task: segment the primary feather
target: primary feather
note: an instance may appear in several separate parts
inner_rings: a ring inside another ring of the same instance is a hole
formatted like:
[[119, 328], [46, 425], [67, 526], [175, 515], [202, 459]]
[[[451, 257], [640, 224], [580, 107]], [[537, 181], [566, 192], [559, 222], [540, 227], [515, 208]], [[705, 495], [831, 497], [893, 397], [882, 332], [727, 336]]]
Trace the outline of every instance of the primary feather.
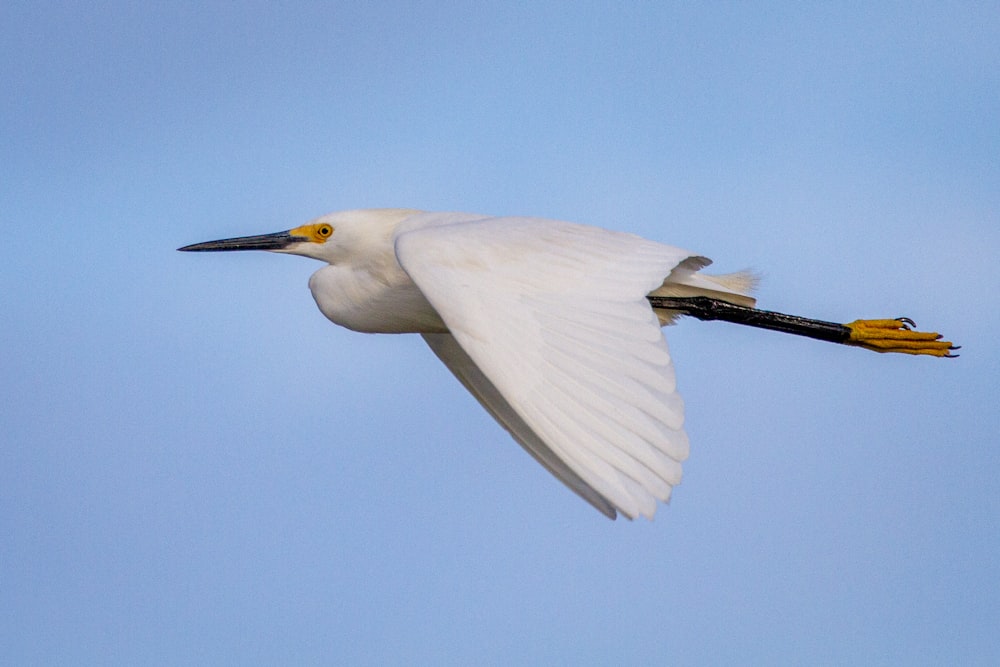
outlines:
[[[401, 225], [395, 244], [398, 261], [443, 320], [454, 340], [496, 391], [485, 396], [472, 392], [527, 450], [542, 462], [554, 454], [564, 466], [546, 465], [554, 475], [601, 510], [605, 507], [580, 491], [580, 480], [623, 515], [652, 517], [658, 500], [666, 502], [681, 476], [680, 464], [688, 456], [688, 441], [683, 428], [683, 403], [677, 391], [668, 347], [646, 295], [664, 285], [664, 278], [682, 266], [679, 284], [693, 283], [692, 253], [630, 235], [575, 224], [527, 218], [480, 219], [429, 227], [417, 216]], [[515, 413], [519, 430], [531, 433], [530, 440], [519, 436], [498, 413]], [[459, 378], [463, 376], [442, 356]]]

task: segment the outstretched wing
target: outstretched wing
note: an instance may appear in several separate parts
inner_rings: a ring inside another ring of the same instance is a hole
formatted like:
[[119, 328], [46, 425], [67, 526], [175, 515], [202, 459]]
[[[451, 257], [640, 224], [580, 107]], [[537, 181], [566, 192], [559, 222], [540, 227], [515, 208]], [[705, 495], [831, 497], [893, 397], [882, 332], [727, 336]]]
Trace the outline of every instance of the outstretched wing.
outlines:
[[439, 314], [475, 368], [471, 368], [448, 340], [425, 337], [434, 350], [484, 406], [549, 471], [607, 515], [653, 516], [657, 500], [668, 501], [672, 487], [680, 482], [682, 462], [690, 450], [683, 428], [683, 402], [676, 390], [671, 358], [657, 319], [645, 298], [673, 268], [693, 254], [631, 235], [580, 225], [528, 218], [491, 218], [441, 225], [429, 217], [423, 226], [419, 217], [401, 229], [395, 245], [398, 261]]
[[451, 334], [422, 334], [425, 340], [435, 354], [449, 369], [497, 422], [501, 424], [519, 444], [550, 472], [597, 509], [610, 518], [616, 518], [616, 509], [609, 502], [584, 481], [535, 434], [465, 352]]

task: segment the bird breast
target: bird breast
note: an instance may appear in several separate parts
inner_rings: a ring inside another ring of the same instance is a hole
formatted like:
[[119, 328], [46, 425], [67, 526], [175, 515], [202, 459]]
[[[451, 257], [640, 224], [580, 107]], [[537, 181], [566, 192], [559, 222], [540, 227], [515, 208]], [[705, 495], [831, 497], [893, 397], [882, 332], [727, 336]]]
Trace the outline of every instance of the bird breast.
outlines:
[[354, 266], [328, 265], [312, 275], [308, 284], [320, 311], [334, 323], [352, 330], [367, 333], [446, 333], [448, 329], [438, 314], [406, 273], [398, 265], [389, 271], [381, 270], [377, 274], [367, 268]]

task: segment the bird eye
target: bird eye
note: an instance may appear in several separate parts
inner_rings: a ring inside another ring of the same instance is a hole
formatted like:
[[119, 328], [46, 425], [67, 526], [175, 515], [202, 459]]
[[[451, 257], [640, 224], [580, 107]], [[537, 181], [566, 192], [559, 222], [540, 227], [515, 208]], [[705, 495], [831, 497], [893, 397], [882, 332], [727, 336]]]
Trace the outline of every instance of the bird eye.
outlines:
[[321, 239], [326, 239], [332, 235], [333, 229], [331, 226], [324, 224], [317, 227], [316, 232], [317, 236]]

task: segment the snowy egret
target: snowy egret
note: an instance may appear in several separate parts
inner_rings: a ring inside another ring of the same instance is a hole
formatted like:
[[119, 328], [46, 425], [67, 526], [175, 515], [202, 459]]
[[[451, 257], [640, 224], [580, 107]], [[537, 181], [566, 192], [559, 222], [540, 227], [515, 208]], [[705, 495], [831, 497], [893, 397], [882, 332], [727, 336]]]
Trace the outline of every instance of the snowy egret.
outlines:
[[658, 500], [666, 502], [681, 479], [681, 464], [690, 453], [671, 358], [660, 328], [680, 315], [726, 320], [886, 352], [949, 356], [954, 347], [937, 334], [914, 331], [910, 319], [860, 320], [845, 325], [757, 310], [751, 293], [755, 279], [750, 272], [710, 276], [699, 272], [711, 261], [694, 253], [627, 234], [579, 224], [524, 217], [499, 218], [460, 213], [430, 213], [404, 209], [374, 209], [331, 213], [290, 231], [200, 243], [179, 248], [184, 251], [265, 250], [311, 257], [328, 263], [310, 277], [309, 287], [321, 312], [334, 323], [364, 333], [420, 333], [436, 355], [515, 440], [558, 479], [608, 517], [653, 517]]

